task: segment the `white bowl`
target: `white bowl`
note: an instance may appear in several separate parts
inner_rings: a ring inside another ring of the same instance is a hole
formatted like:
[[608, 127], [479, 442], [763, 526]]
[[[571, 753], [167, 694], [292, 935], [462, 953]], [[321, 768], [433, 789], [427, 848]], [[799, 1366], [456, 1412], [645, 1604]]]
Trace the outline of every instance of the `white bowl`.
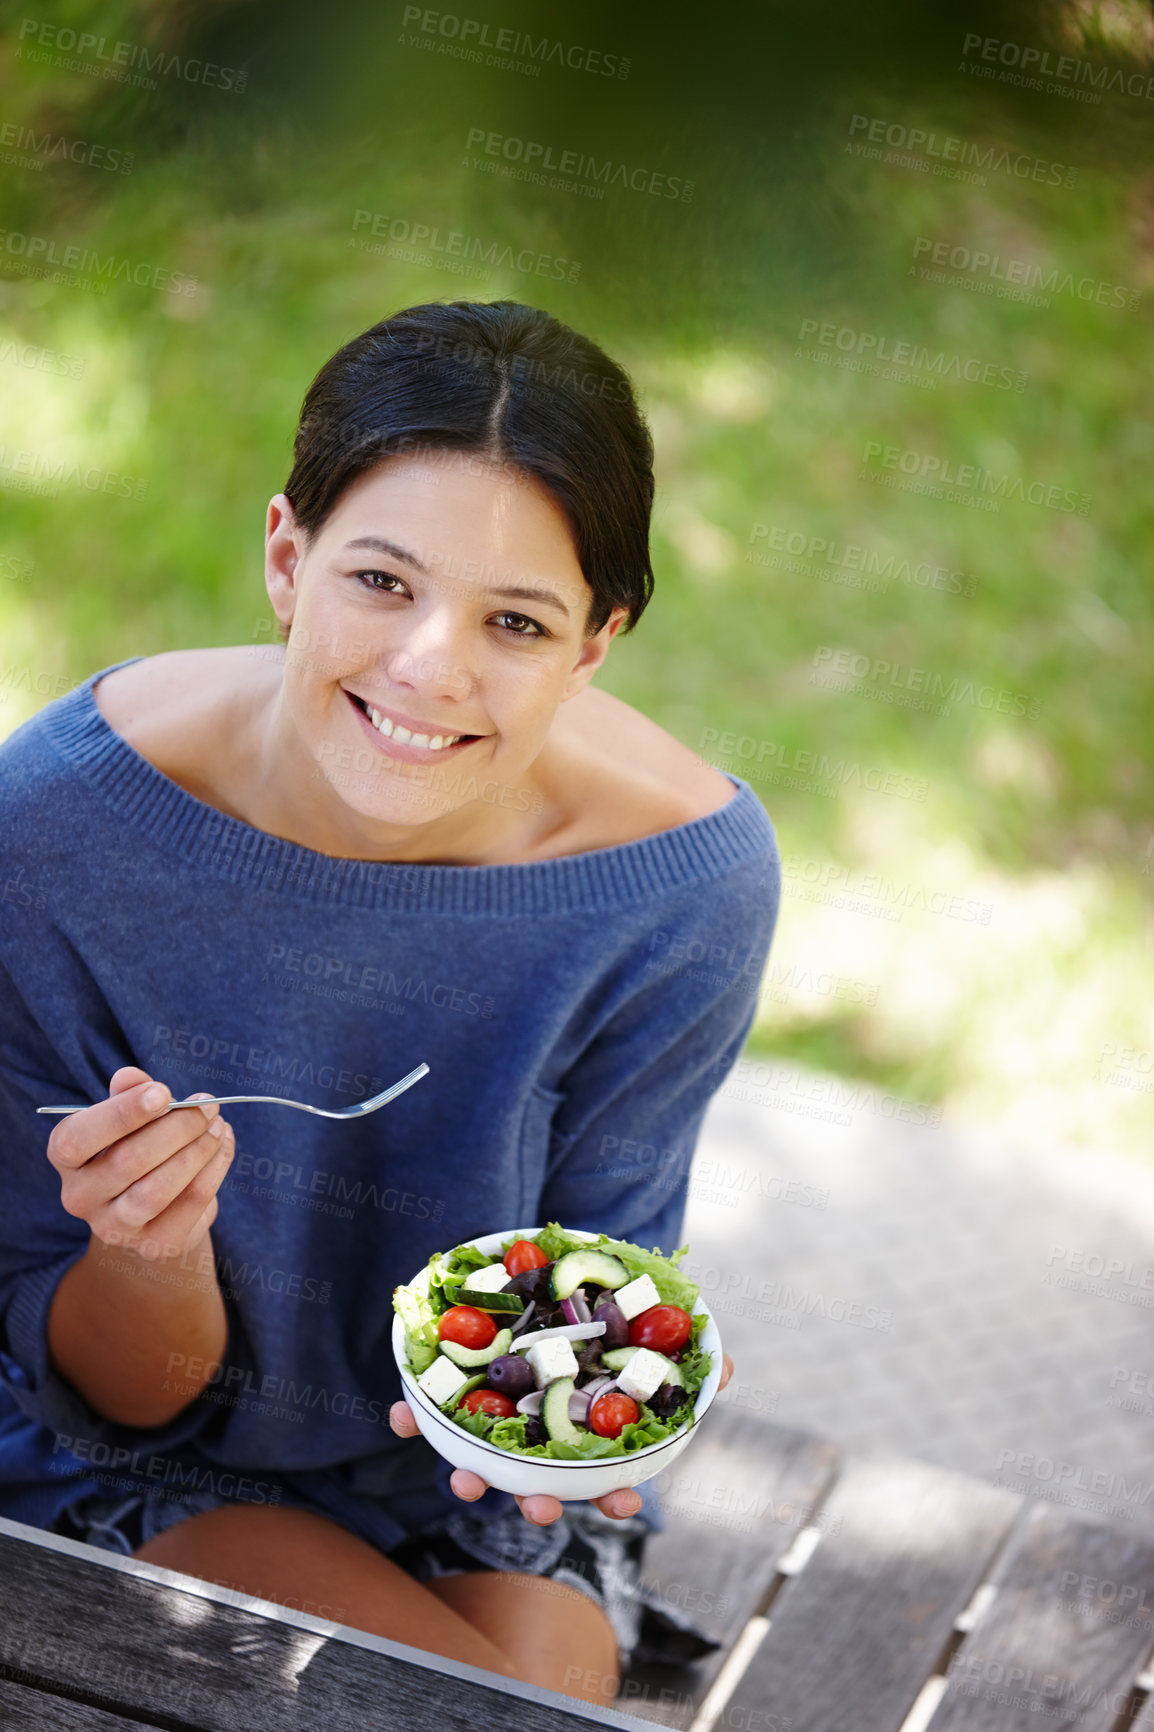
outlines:
[[[698, 1393], [693, 1409], [694, 1425], [686, 1421], [671, 1437], [634, 1452], [593, 1462], [563, 1462], [524, 1457], [497, 1448], [456, 1425], [421, 1391], [407, 1362], [404, 1325], [400, 1316], [394, 1316], [392, 1345], [407, 1399], [421, 1433], [436, 1451], [455, 1466], [475, 1472], [491, 1486], [516, 1495], [549, 1494], [564, 1502], [597, 1498], [620, 1488], [635, 1486], [664, 1471], [685, 1448], [719, 1389], [722, 1366], [721, 1338], [714, 1319], [699, 1296], [693, 1310], [708, 1317], [700, 1339], [702, 1347], [713, 1354], [710, 1372]], [[541, 1229], [535, 1227], [492, 1233], [464, 1242], [489, 1255], [499, 1252], [503, 1242], [511, 1237], [533, 1238]], [[409, 1285], [421, 1289], [427, 1282], [427, 1267]], [[595, 1241], [598, 1235], [574, 1232], [573, 1236]]]

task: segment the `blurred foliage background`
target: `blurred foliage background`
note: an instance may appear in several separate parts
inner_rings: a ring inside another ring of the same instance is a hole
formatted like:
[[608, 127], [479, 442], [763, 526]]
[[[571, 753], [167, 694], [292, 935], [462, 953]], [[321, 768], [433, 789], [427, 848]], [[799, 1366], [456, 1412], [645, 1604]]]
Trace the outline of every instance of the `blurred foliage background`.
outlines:
[[[387, 4], [282, 5], [27, 0], [5, 12], [0, 60], [0, 441], [0, 732], [100, 666], [137, 654], [272, 638], [262, 579], [263, 508], [286, 480], [296, 412], [314, 371], [342, 342], [395, 309], [424, 300], [511, 297], [542, 305], [600, 342], [633, 374], [658, 445], [657, 595], [634, 635], [617, 641], [600, 682], [756, 788], [775, 822], [786, 863], [785, 903], [750, 1051], [883, 1088], [909, 1108], [995, 1127], [1005, 1146], [1074, 1143], [1148, 1155], [1154, 1075], [1150, 899], [1154, 861], [1149, 545], [1153, 495], [1154, 16], [1133, 3], [782, 4], [713, 9], [463, 0], [458, 14]], [[516, 147], [469, 145], [479, 133], [575, 153], [693, 184], [688, 199], [584, 180], [576, 193], [521, 177]], [[883, 448], [983, 470], [1004, 487], [995, 512], [916, 490]], [[543, 42], [614, 56], [612, 76], [545, 53], [531, 72], [461, 55], [486, 27]], [[1022, 49], [1046, 52], [1075, 70], [1023, 84]], [[1001, 293], [1011, 261], [1051, 282], [1022, 299]], [[565, 261], [564, 277], [516, 268], [523, 249]], [[43, 269], [71, 246], [96, 253], [92, 268]], [[1029, 502], [1052, 488], [1087, 501], [1079, 512]], [[956, 685], [946, 713], [907, 700]], [[919, 275], [942, 245], [962, 266]], [[473, 261], [442, 249], [453, 231]]]

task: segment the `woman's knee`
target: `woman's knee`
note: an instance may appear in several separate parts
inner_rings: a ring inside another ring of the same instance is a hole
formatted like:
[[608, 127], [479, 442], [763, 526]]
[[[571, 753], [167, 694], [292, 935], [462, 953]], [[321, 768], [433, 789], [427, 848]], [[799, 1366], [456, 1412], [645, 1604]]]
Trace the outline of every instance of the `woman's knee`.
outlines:
[[568, 1584], [524, 1572], [478, 1571], [445, 1576], [428, 1584], [430, 1591], [470, 1622], [511, 1657], [526, 1681], [592, 1702], [613, 1702], [619, 1685], [619, 1651], [613, 1627], [601, 1607], [586, 1593]]
[[286, 1607], [309, 1600], [329, 1605], [335, 1621], [511, 1677], [522, 1677], [507, 1655], [474, 1624], [443, 1603], [360, 1536], [321, 1515], [294, 1508], [227, 1506], [193, 1516], [160, 1534], [136, 1552], [137, 1558]]

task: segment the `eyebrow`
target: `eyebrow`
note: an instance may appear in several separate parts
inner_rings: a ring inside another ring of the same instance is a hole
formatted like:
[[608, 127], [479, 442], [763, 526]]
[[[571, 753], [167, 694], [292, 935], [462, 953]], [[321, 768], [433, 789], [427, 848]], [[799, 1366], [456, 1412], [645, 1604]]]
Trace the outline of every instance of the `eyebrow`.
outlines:
[[482, 592], [494, 597], [526, 599], [538, 604], [552, 607], [568, 618], [569, 608], [551, 591], [524, 587], [490, 588]]
[[[569, 609], [557, 594], [545, 589], [515, 586], [511, 587], [489, 587], [480, 592], [494, 597], [524, 599], [553, 608], [569, 619]], [[382, 537], [370, 535], [352, 540], [345, 545], [349, 548], [371, 548], [402, 561], [428, 576], [430, 570], [414, 553]]]
[[427, 568], [415, 554], [388, 540], [377, 536], [370, 535], [352, 540], [345, 545], [349, 548], [367, 547], [382, 552], [409, 564], [419, 571], [427, 572]]

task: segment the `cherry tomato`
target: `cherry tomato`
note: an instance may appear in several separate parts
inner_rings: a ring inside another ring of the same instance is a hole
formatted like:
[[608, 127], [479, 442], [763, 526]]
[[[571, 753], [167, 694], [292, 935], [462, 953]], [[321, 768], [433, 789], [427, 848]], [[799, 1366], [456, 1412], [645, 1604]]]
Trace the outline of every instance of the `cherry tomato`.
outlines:
[[626, 1424], [636, 1422], [639, 1416], [639, 1409], [635, 1400], [620, 1392], [613, 1391], [601, 1396], [592, 1404], [587, 1423], [594, 1432], [606, 1438], [617, 1438]]
[[495, 1417], [509, 1417], [516, 1414], [516, 1404], [506, 1396], [496, 1391], [486, 1388], [476, 1388], [465, 1395], [460, 1403], [461, 1407], [471, 1413], [480, 1411]]
[[528, 1240], [521, 1239], [515, 1242], [504, 1256], [503, 1262], [508, 1275], [512, 1277], [531, 1269], [543, 1267], [549, 1260], [540, 1247]]
[[686, 1345], [692, 1330], [692, 1318], [688, 1312], [674, 1305], [656, 1305], [640, 1313], [629, 1323], [629, 1344], [669, 1354]]
[[480, 1349], [490, 1345], [498, 1332], [496, 1323], [490, 1315], [474, 1307], [466, 1305], [455, 1305], [446, 1310], [439, 1319], [438, 1334], [440, 1340], [446, 1340], [469, 1349]]

